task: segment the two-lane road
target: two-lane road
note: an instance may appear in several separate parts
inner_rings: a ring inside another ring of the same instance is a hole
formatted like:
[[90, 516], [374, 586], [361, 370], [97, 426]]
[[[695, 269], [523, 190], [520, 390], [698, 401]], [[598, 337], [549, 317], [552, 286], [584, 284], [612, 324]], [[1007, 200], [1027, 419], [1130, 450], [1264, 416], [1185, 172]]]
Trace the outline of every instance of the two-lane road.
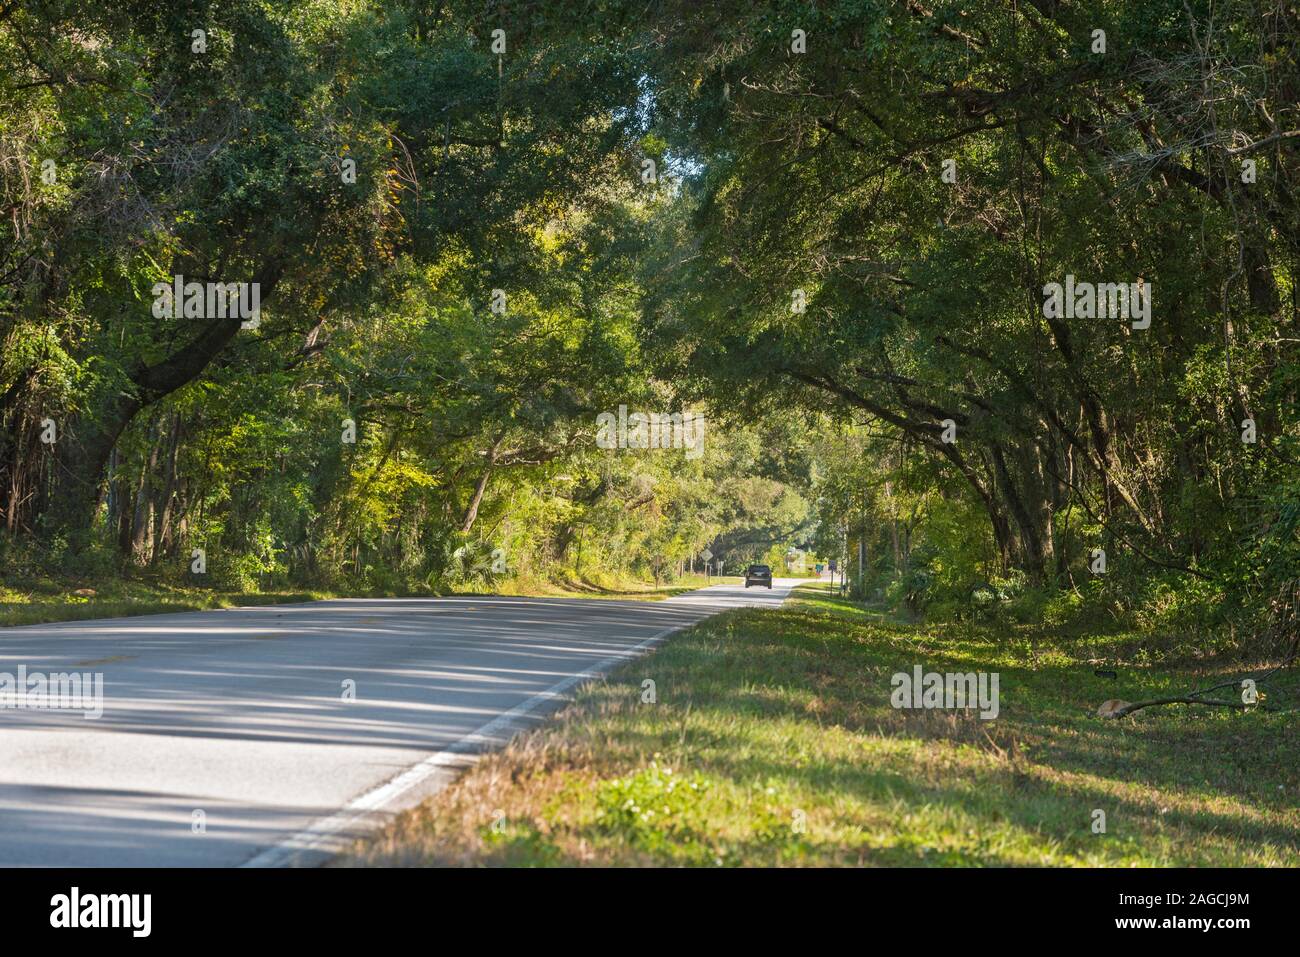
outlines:
[[265, 866], [316, 861], [362, 824], [411, 804], [447, 783], [475, 752], [503, 742], [558, 703], [579, 681], [647, 649], [670, 632], [732, 607], [779, 605], [799, 580], [778, 578], [770, 591], [723, 584], [659, 602], [526, 598], [356, 599], [0, 629], [0, 673], [102, 672], [104, 712], [96, 721], [72, 710], [0, 709], [0, 866]]

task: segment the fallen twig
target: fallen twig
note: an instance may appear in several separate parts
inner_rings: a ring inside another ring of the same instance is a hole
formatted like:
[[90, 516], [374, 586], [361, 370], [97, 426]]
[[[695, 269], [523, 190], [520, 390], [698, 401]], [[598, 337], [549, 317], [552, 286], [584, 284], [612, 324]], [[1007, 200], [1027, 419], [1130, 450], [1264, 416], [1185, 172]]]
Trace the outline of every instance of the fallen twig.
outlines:
[[1148, 707], [1171, 704], [1194, 704], [1225, 707], [1243, 710], [1257, 709], [1274, 712], [1292, 709], [1281, 709], [1261, 703], [1247, 704], [1237, 701], [1202, 698], [1188, 695], [1162, 698], [1138, 702], [1126, 703], [1119, 707], [1107, 711], [1103, 716], [1117, 719]]

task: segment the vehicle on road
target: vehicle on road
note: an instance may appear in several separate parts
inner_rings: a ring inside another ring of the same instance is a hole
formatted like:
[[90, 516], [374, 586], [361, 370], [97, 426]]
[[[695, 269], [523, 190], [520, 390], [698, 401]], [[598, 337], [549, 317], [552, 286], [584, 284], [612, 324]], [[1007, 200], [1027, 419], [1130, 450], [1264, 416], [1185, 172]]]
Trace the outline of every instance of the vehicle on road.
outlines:
[[770, 589], [772, 586], [772, 573], [770, 567], [766, 565], [755, 564], [749, 566], [745, 573], [745, 587], [748, 588], [752, 585], [764, 585]]

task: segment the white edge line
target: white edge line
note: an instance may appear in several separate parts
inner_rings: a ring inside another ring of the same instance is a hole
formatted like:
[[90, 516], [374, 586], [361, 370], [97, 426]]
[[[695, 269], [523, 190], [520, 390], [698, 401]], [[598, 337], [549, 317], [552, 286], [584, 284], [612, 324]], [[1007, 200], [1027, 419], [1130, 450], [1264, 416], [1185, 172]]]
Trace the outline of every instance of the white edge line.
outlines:
[[490, 737], [543, 705], [562, 697], [574, 686], [598, 675], [623, 660], [634, 657], [674, 633], [699, 623], [693, 622], [663, 630], [633, 646], [565, 679], [505, 712], [458, 740], [447, 748], [432, 755], [351, 801], [339, 811], [318, 820], [299, 832], [260, 852], [239, 866], [253, 868], [288, 866], [299, 856], [315, 851], [322, 851], [329, 840], [350, 826], [366, 825], [368, 817], [379, 811], [444, 768], [472, 764], [478, 757], [473, 753], [494, 742]]

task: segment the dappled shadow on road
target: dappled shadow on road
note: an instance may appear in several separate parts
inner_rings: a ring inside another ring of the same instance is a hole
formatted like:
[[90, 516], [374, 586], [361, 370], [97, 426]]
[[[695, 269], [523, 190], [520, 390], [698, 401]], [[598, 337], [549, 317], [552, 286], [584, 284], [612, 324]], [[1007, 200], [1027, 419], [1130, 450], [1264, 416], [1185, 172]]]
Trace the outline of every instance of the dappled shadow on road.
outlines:
[[238, 861], [247, 855], [247, 849], [270, 843], [301, 819], [328, 812], [325, 808], [308, 806], [252, 807], [207, 795], [177, 795], [150, 791], [97, 788], [11, 785], [0, 787], [0, 818], [5, 822], [3, 861], [6, 866], [131, 867], [165, 865], [180, 867], [212, 866], [214, 861]]
[[[546, 713], [548, 692], [571, 677], [630, 657], [648, 639], [717, 611], [725, 596], [700, 601], [633, 602], [483, 597], [436, 599], [356, 599], [115, 620], [36, 625], [0, 630], [0, 673], [103, 672], [103, 717], [88, 721], [81, 711], [0, 710], [0, 863], [23, 863], [33, 841], [80, 846], [98, 864], [115, 848], [135, 848], [137, 863], [185, 863], [193, 848], [170, 843], [206, 795], [237, 795], [241, 777], [250, 781], [237, 824], [218, 837], [251, 852], [277, 829], [300, 826], [420, 759], [453, 744], [503, 713], [530, 702], [535, 714]], [[136, 783], [131, 766], [162, 757], [182, 771], [173, 778], [154, 767], [147, 777], [175, 785], [154, 791], [102, 786], [105, 781]], [[307, 768], [327, 783], [300, 806], [276, 778], [307, 774]], [[162, 832], [169, 843], [158, 845], [151, 836]]]
[[[698, 611], [660, 603], [636, 605], [633, 622], [626, 611], [601, 603], [479, 598], [426, 603], [423, 609], [394, 608], [391, 603], [321, 603], [299, 612], [277, 607], [115, 622], [33, 626], [0, 633], [0, 670], [13, 673], [21, 663], [30, 672], [104, 672], [105, 713], [92, 730], [347, 744], [377, 744], [424, 749], [443, 734], [469, 731], [496, 713], [503, 695], [524, 700], [572, 674], [619, 655], [657, 631], [697, 621]], [[0, 713], [8, 730], [50, 728], [91, 730], [81, 713], [17, 710]]]

